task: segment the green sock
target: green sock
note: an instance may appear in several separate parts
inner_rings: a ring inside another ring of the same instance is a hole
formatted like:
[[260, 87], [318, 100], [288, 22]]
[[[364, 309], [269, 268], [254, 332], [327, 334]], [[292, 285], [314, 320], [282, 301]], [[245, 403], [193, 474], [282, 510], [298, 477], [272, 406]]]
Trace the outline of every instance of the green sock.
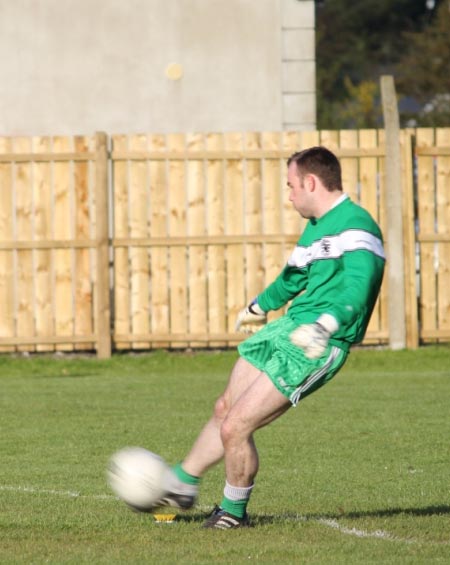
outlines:
[[202, 478], [191, 475], [185, 471], [182, 467], [181, 463], [178, 463], [178, 464], [174, 466], [172, 470], [180, 481], [186, 484], [193, 485], [198, 485], [201, 479]]
[[220, 504], [220, 507], [227, 512], [238, 518], [242, 518], [245, 516], [246, 512], [247, 505], [249, 500], [248, 499], [238, 500], [234, 501], [224, 497], [223, 498]]

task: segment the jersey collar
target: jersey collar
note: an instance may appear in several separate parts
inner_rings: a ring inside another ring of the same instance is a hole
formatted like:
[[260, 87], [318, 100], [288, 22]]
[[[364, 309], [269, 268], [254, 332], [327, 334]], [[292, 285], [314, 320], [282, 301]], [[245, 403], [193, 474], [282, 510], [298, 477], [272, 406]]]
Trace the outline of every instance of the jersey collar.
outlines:
[[350, 197], [345, 193], [335, 201], [330, 209], [330, 210], [334, 208], [340, 204], [344, 201]]

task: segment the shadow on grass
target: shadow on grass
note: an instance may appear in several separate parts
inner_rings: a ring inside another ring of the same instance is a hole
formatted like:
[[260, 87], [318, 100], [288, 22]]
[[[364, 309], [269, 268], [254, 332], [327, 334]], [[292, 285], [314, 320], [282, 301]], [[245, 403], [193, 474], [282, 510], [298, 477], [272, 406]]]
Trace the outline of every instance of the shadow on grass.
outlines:
[[425, 516], [450, 515], [450, 505], [436, 505], [420, 508], [394, 508], [369, 511], [342, 512], [336, 513], [312, 514], [298, 514], [290, 513], [275, 515], [252, 515], [252, 523], [255, 525], [263, 525], [283, 522], [284, 521], [310, 521], [348, 519], [355, 519], [371, 517], [376, 518], [390, 517], [398, 515], [408, 515], [418, 517]]
[[195, 513], [189, 514], [191, 513], [181, 514], [182, 513], [177, 514], [176, 518], [176, 522], [193, 523], [203, 523], [210, 514], [210, 512], [205, 512], [203, 513]]
[[396, 508], [381, 510], [377, 510], [365, 512], [353, 512], [345, 513], [341, 515], [350, 518], [373, 517], [389, 517], [401, 514], [416, 516], [430, 516], [450, 514], [450, 506], [446, 505], [436, 505], [420, 508]]
[[[368, 517], [379, 518], [396, 516], [397, 515], [424, 516], [450, 515], [450, 506], [446, 505], [439, 505], [420, 508], [397, 508], [368, 511], [348, 512], [313, 514], [284, 513], [280, 514], [251, 514], [251, 526], [260, 526], [278, 524], [285, 522], [302, 522], [326, 520], [351, 519], [356, 519]], [[177, 514], [176, 521], [185, 523], [200, 524], [209, 516], [211, 511], [205, 512], [181, 513]]]

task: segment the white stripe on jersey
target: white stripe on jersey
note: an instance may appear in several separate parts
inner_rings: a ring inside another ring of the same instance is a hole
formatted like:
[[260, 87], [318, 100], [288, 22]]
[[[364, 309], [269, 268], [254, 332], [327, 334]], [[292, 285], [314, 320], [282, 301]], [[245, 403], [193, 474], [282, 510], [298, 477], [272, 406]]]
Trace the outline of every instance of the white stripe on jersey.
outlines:
[[353, 229], [355, 230], [347, 230], [337, 235], [325, 236], [321, 239], [314, 242], [309, 247], [301, 246], [297, 246], [292, 253], [288, 260], [288, 265], [303, 268], [313, 261], [323, 259], [336, 259], [341, 257], [345, 252], [359, 250], [367, 250], [384, 259], [385, 259], [385, 254], [381, 240], [377, 237], [367, 231]]

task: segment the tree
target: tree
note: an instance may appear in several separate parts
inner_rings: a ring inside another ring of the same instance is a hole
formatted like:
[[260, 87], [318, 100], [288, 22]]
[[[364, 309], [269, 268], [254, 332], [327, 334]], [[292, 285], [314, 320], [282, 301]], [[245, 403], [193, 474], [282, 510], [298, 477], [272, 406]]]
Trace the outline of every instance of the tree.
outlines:
[[[352, 0], [316, 0], [316, 49], [317, 71], [318, 125], [319, 129], [355, 127], [355, 123], [364, 123], [364, 116], [370, 116], [371, 124], [380, 112], [378, 92], [374, 92], [372, 101], [375, 106], [368, 114], [354, 98], [356, 88], [367, 89], [369, 82], [378, 85], [380, 74], [393, 73], [405, 50], [406, 42], [404, 32], [418, 33], [427, 25], [431, 11], [427, 8], [425, 0], [365, 0], [359, 3]], [[440, 0], [445, 3], [449, 0]]]
[[402, 121], [413, 119], [417, 125], [439, 126], [450, 125], [450, 2], [446, 0], [440, 4], [432, 21], [422, 32], [406, 33], [405, 37], [408, 47], [397, 68], [398, 84], [398, 90], [401, 95], [413, 97], [422, 105], [421, 111], [413, 115], [405, 113]]
[[348, 93], [348, 99], [343, 104], [341, 114], [348, 126], [359, 129], [364, 128], [375, 128], [380, 125], [382, 118], [382, 114], [380, 102], [380, 91], [379, 84], [372, 80], [364, 80], [355, 86], [348, 77], [345, 83], [346, 89]]

